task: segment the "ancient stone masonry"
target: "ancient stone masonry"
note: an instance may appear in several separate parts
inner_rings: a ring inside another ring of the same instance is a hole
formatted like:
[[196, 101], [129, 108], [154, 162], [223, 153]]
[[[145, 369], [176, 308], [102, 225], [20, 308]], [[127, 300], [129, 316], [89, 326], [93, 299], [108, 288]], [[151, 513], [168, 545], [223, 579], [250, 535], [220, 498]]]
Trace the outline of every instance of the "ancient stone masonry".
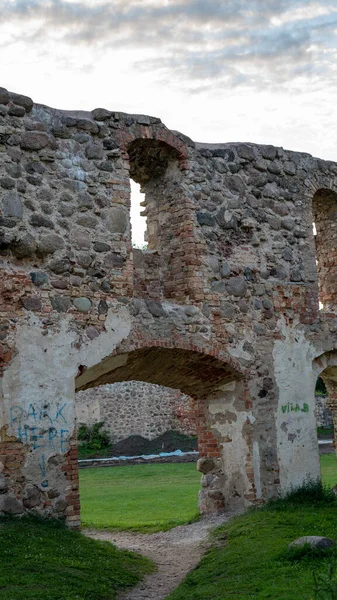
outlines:
[[151, 440], [168, 431], [175, 431], [187, 435], [196, 435], [195, 417], [191, 404], [191, 399], [177, 390], [146, 383], [134, 381], [110, 384], [76, 393], [76, 412], [77, 422], [89, 425], [99, 422], [104, 422], [104, 430], [108, 432], [112, 442], [115, 443], [135, 435]]
[[327, 406], [328, 402], [328, 398], [326, 396], [316, 395], [316, 402], [315, 411], [317, 426], [324, 428], [330, 428], [333, 424], [333, 416], [330, 409]]
[[[2, 384], [0, 466], [0, 511], [16, 513], [30, 511], [67, 518], [69, 525], [79, 525], [79, 504], [75, 430], [75, 391], [110, 383], [136, 380], [171, 387], [191, 396], [201, 457], [202, 487], [199, 506], [203, 512], [246, 506], [264, 501], [319, 475], [314, 392], [317, 377], [321, 374], [330, 392], [329, 403], [336, 421], [337, 333], [335, 271], [337, 164], [268, 145], [248, 143], [198, 144], [178, 132], [168, 130], [157, 118], [99, 109], [90, 112], [57, 110], [33, 103], [30, 98], [0, 89], [0, 245], [2, 262], [0, 324]], [[147, 216], [149, 251], [132, 250], [130, 224], [130, 177], [140, 183], [145, 194], [144, 212]]]

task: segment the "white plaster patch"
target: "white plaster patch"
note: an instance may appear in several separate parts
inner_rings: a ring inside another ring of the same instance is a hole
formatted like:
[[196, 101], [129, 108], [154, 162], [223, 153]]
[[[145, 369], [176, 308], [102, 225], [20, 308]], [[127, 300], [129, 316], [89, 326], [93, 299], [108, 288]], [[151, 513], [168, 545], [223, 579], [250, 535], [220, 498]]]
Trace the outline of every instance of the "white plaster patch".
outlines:
[[281, 489], [285, 492], [302, 484], [309, 479], [316, 479], [320, 477], [320, 472], [315, 412], [315, 401], [314, 392], [316, 381], [316, 376], [312, 370], [312, 362], [315, 355], [315, 349], [305, 337], [304, 332], [297, 326], [287, 326], [281, 319], [279, 326], [284, 337], [280, 340], [276, 340], [273, 351], [276, 381], [279, 391], [279, 398], [276, 417], [277, 449], [280, 471], [280, 477]]
[[74, 348], [71, 354], [76, 354], [78, 365], [81, 364], [85, 365], [89, 368], [101, 362], [103, 358], [111, 354], [116, 347], [122, 340], [127, 338], [131, 330], [131, 316], [129, 312], [126, 308], [121, 308], [117, 314], [109, 310], [105, 323], [106, 332], [101, 333], [98, 337], [84, 345], [78, 352]]
[[[232, 508], [240, 505], [242, 506], [246, 504], [243, 494], [249, 489], [250, 485], [246, 471], [247, 456], [250, 451], [242, 434], [245, 423], [249, 414], [245, 411], [237, 411], [234, 406], [236, 398], [236, 390], [237, 382], [230, 382], [235, 384], [230, 391], [227, 383], [226, 387], [228, 392], [225, 396], [223, 392], [218, 392], [208, 399], [208, 409], [209, 413], [212, 417], [212, 426], [217, 432], [217, 437], [219, 437], [223, 446], [222, 454], [223, 466], [223, 470], [225, 477], [224, 489], [223, 491], [227, 505]], [[228, 410], [228, 420], [218, 419], [216, 415], [224, 415]]]
[[101, 363], [131, 331], [131, 317], [124, 307], [118, 314], [109, 313], [106, 322], [106, 331], [79, 350], [76, 349], [77, 333], [71, 329], [71, 316], [64, 317], [60, 322], [59, 332], [44, 331], [39, 318], [32, 314], [26, 324], [18, 327], [16, 338], [17, 354], [5, 372], [2, 384], [3, 404], [2, 402], [1, 426], [5, 426], [7, 435], [14, 436], [30, 447], [23, 471], [27, 477], [43, 488], [49, 488], [58, 471], [53, 464], [48, 462], [51, 457], [68, 452], [69, 442], [75, 427], [75, 379], [79, 364], [85, 364], [89, 366]]

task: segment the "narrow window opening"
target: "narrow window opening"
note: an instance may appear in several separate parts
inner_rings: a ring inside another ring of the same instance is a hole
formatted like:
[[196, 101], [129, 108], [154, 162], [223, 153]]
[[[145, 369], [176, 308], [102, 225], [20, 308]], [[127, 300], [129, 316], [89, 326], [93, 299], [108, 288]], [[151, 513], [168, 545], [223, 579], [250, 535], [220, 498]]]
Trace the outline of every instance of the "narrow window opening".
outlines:
[[131, 210], [130, 214], [131, 218], [132, 240], [132, 246], [141, 249], [147, 249], [147, 217], [142, 212], [145, 200], [145, 194], [141, 192], [141, 185], [130, 179], [131, 189]]
[[337, 213], [337, 194], [329, 189], [320, 189], [314, 194], [312, 208], [313, 206], [313, 232], [316, 256], [315, 255], [318, 280], [319, 302], [319, 308], [324, 311], [333, 312], [337, 312], [337, 287], [336, 282], [337, 264], [336, 255], [334, 249], [336, 247], [337, 239], [336, 217]]
[[[312, 225], [313, 231], [313, 235], [315, 239], [315, 246], [316, 248], [316, 243], [317, 231], [315, 222], [313, 221]], [[319, 302], [319, 310], [323, 310], [323, 304], [320, 299]], [[316, 255], [315, 261], [316, 265], [316, 268], [318, 268], [317, 252]]]

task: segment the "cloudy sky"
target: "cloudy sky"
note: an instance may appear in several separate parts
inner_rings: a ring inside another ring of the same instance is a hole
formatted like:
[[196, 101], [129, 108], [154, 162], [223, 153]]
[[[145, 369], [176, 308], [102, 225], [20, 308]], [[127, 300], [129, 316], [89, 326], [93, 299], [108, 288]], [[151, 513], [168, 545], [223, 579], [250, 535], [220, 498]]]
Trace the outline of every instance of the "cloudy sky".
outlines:
[[337, 161], [337, 0], [5, 0], [0, 0], [0, 86], [29, 95], [37, 102], [68, 109], [91, 109], [98, 107], [159, 116], [168, 127], [180, 130], [195, 140], [211, 142], [246, 141], [270, 143]]

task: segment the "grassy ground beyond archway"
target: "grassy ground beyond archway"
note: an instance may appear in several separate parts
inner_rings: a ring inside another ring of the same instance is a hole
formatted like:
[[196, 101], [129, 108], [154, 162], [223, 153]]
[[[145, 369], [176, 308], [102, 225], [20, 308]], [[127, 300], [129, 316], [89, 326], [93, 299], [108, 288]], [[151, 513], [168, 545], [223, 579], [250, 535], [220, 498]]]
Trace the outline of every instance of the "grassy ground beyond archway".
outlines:
[[200, 487], [200, 474], [196, 470], [195, 463], [173, 463], [171, 464], [142, 464], [117, 467], [88, 468], [80, 470], [81, 521], [83, 526], [99, 528], [124, 529], [147, 532], [166, 530], [178, 525], [184, 524], [198, 517], [198, 491]]

